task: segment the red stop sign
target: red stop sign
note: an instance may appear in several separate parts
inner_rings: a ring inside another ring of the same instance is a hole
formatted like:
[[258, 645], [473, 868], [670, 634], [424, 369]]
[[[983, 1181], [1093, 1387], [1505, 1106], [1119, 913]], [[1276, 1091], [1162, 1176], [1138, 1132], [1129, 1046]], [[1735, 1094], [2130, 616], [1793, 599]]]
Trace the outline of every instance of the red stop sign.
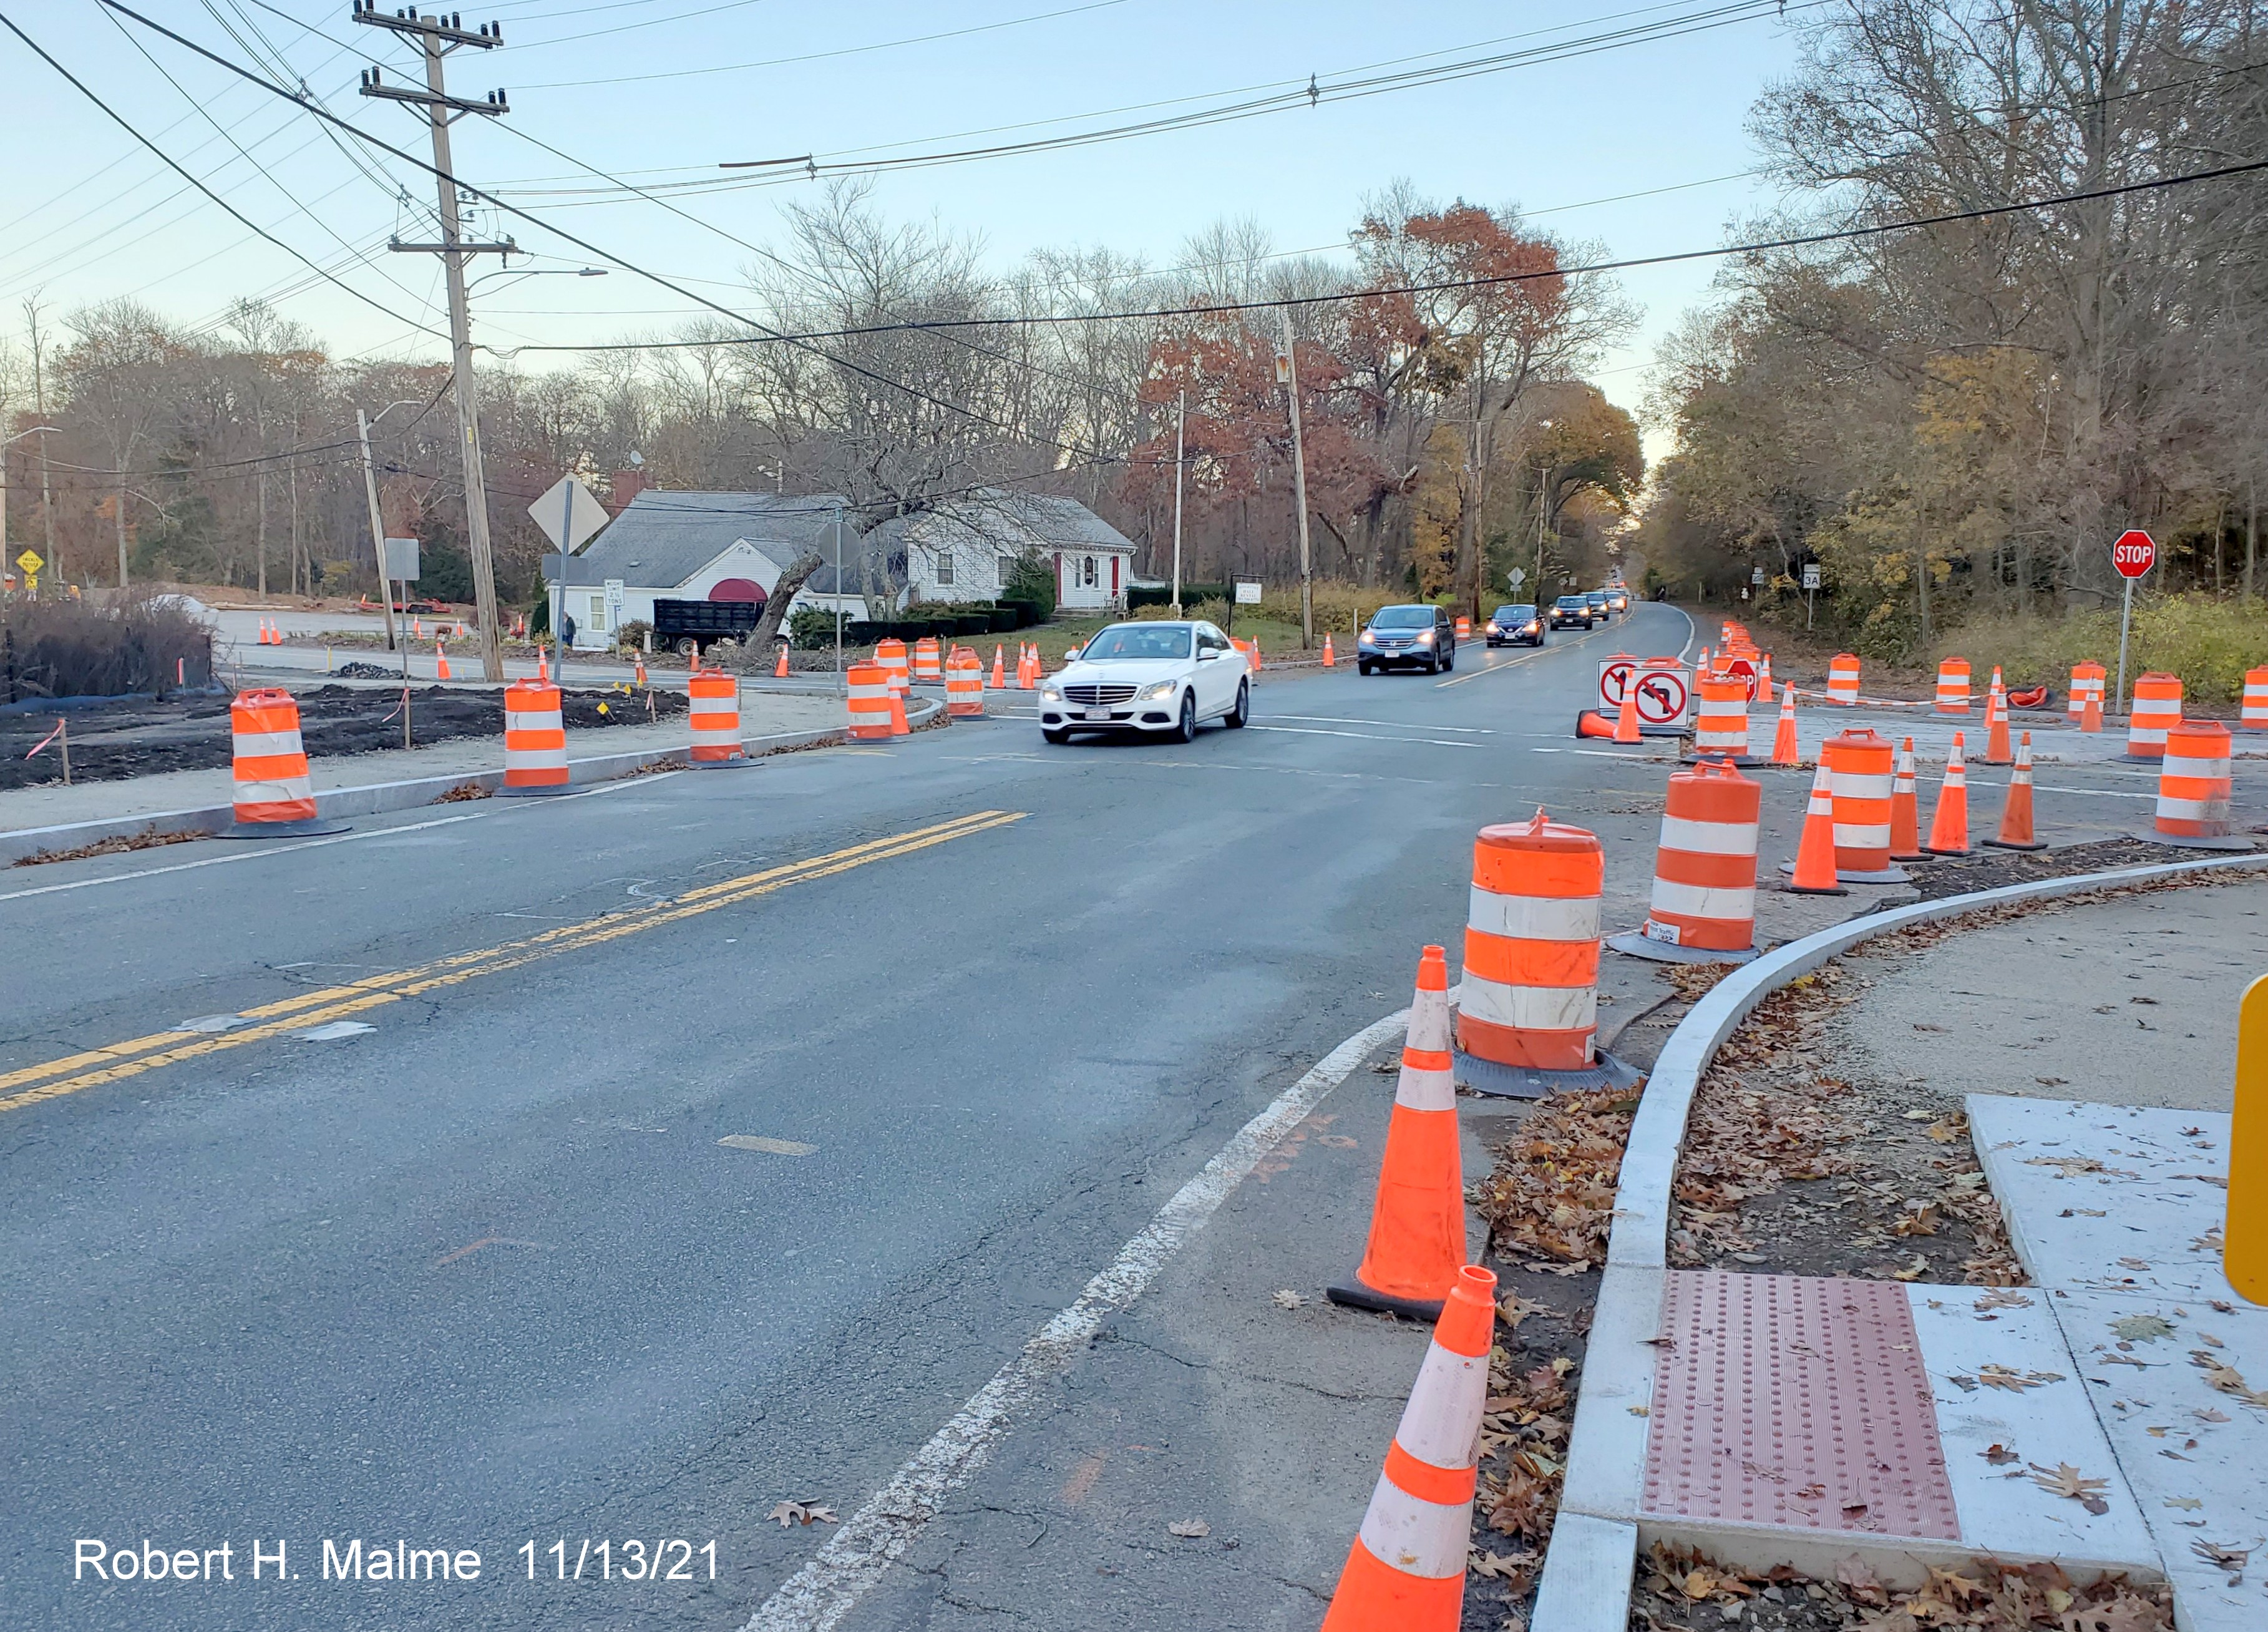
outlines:
[[2155, 543], [2146, 532], [2134, 528], [2123, 533], [2114, 543], [2112, 556], [2115, 569], [2123, 578], [2138, 579], [2146, 574], [2154, 563]]

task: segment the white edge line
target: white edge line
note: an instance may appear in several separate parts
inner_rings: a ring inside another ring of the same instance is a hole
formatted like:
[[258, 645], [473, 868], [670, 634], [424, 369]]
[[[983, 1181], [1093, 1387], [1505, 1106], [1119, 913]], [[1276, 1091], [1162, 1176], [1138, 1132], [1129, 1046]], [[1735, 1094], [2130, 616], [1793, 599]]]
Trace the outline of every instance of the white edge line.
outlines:
[[194, 860], [1, 893], [0, 903], [136, 880], [214, 866], [239, 862], [350, 842], [409, 833], [502, 814], [515, 809], [534, 809], [654, 782], [684, 773], [683, 770], [671, 770], [612, 780], [602, 785], [543, 800], [513, 801], [496, 809], [465, 813], [396, 826], [369, 829], [350, 833], [279, 845], [269, 845]]
[[1251, 723], [1248, 728], [1259, 731], [1385, 741], [1421, 745], [1451, 746], [1465, 749], [1476, 749], [1484, 746], [1460, 741], [1419, 737], [1396, 737], [1371, 733], [1342, 731], [1286, 726], [1262, 725], [1256, 721]]
[[1113, 1314], [1132, 1304], [1257, 1163], [1373, 1051], [1407, 1025], [1408, 1009], [1386, 1015], [1342, 1043], [1246, 1124], [1086, 1285], [1078, 1299], [1050, 1319], [836, 1532], [810, 1561], [770, 1595], [746, 1623], [743, 1632], [830, 1632], [917, 1539], [950, 1495], [974, 1477], [1012, 1425], [1012, 1417], [1048, 1377], [1061, 1370]]

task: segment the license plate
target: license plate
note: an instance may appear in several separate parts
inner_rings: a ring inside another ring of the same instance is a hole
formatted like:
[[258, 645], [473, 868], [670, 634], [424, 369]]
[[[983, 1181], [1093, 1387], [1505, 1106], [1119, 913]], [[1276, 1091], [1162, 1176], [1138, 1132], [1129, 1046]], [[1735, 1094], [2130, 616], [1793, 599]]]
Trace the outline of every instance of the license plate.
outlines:
[[1108, 721], [1110, 717], [1110, 711], [1106, 708], [1088, 708], [1083, 711], [1082, 719], [1090, 721]]

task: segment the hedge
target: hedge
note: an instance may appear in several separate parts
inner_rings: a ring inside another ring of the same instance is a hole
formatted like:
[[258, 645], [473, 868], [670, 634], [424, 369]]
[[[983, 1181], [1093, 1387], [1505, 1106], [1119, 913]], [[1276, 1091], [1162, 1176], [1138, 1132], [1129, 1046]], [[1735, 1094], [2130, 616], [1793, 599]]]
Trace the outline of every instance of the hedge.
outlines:
[[[1231, 600], [1231, 586], [1227, 584], [1184, 582], [1182, 587], [1182, 602], [1185, 608], [1207, 600], [1227, 601]], [[1174, 600], [1170, 586], [1153, 587], [1137, 586], [1127, 590], [1127, 605], [1130, 612], [1145, 607], [1169, 606]]]

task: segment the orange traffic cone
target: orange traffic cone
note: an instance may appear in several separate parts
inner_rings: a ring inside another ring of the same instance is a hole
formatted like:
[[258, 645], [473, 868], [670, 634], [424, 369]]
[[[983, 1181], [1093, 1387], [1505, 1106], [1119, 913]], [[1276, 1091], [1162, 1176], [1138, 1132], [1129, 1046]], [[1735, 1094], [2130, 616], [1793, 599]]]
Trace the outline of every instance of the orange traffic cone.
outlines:
[[1766, 653], [1760, 655], [1756, 682], [1758, 693], [1768, 701], [1771, 693], [1773, 683], [1770, 654]]
[[1000, 690], [1006, 689], [1006, 678], [1004, 660], [1004, 646], [996, 642], [996, 653], [990, 680], [990, 690]]
[[1331, 636], [1327, 631], [1325, 637], [1322, 658], [1322, 666], [1327, 668], [1335, 667], [1336, 661]]
[[1366, 1253], [1351, 1282], [1327, 1288], [1329, 1300], [1349, 1306], [1426, 1319], [1438, 1318], [1451, 1286], [1468, 1258], [1444, 949], [1428, 945], [1422, 952]]
[[1815, 772], [1789, 890], [1798, 893], [1844, 895], [1849, 892], [1837, 879], [1833, 805], [1824, 757]]
[[2100, 692], [2093, 692], [2088, 696], [2081, 712], [2080, 730], [2085, 734], [2099, 734], [2102, 728], [2102, 713]]
[[1999, 668], [1995, 666], [1988, 690], [1986, 720], [1988, 740], [1982, 763], [2000, 765], [2012, 764], [2007, 691]]
[[1639, 677], [1635, 670], [1626, 676], [1623, 697], [1618, 710], [1612, 740], [1618, 744], [1638, 744], [1642, 740], [1638, 714], [1637, 698]]
[[547, 648], [538, 646], [538, 680], [541, 681], [549, 679]]
[[786, 677], [789, 674], [789, 646], [784, 642], [779, 647], [774, 671], [774, 677]]
[[423, 638], [422, 624], [422, 618], [413, 620], [413, 637], [422, 642]]
[[451, 670], [441, 639], [436, 639], [437, 678], [444, 682], [452, 678]]
[[1957, 857], [1972, 854], [1969, 843], [1967, 799], [1962, 751], [1965, 733], [1955, 731], [1933, 814], [1930, 838], [1924, 849], [1931, 855]]
[[[1771, 762], [1776, 767], [1794, 767], [1800, 765], [1800, 736], [1795, 708], [1795, 688], [1791, 681], [1785, 685]], [[1768, 692], [1769, 680], [1764, 683]]]
[[648, 683], [647, 671], [641, 654], [635, 659], [634, 674], [635, 684], [640, 689], [645, 688]]
[[1894, 860], [1926, 860], [1926, 853], [1919, 846], [1918, 794], [1913, 742], [1910, 735], [1904, 738], [1897, 755], [1890, 810], [1889, 856]]
[[1482, 1418], [1487, 1397], [1489, 1362], [1495, 1317], [1496, 1276], [1480, 1266], [1465, 1266], [1454, 1281], [1325, 1619], [1321, 1632], [1454, 1632], [1461, 1621]]
[[1992, 847], [2021, 851], [2036, 851], [2048, 847], [2036, 838], [2034, 822], [2031, 740], [2029, 731], [2021, 733], [1998, 836], [1982, 842]]

